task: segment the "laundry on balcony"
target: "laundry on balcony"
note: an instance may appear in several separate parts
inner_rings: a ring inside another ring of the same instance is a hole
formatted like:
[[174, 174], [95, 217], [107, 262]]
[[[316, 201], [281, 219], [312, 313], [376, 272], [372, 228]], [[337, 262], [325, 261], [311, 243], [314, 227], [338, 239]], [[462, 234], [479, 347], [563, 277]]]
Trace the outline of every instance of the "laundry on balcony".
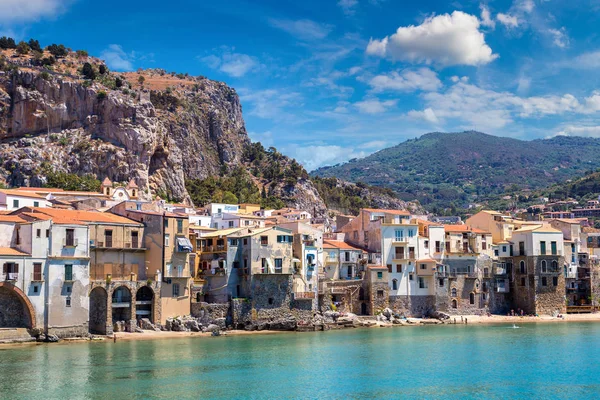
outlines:
[[177, 240], [177, 251], [180, 252], [192, 252], [193, 248], [191, 243], [189, 239], [184, 237], [178, 237]]

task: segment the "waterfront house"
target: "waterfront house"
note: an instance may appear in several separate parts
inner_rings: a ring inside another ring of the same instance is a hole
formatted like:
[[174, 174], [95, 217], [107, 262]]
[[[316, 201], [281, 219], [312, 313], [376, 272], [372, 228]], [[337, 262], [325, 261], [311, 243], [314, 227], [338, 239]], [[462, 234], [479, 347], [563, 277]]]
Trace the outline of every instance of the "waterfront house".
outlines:
[[122, 202], [112, 208], [111, 212], [139, 222], [144, 223], [144, 239], [146, 272], [150, 276], [157, 276], [161, 279], [160, 290], [160, 324], [166, 324], [166, 318], [190, 314], [191, 290], [193, 267], [196, 263], [192, 245], [189, 239], [189, 223], [187, 215], [156, 210], [156, 211], [128, 208], [129, 202]]
[[46, 199], [46, 197], [31, 191], [23, 191], [15, 189], [0, 189], [0, 210], [10, 210], [8, 211], [16, 210], [22, 207], [50, 207], [52, 206], [51, 202]]

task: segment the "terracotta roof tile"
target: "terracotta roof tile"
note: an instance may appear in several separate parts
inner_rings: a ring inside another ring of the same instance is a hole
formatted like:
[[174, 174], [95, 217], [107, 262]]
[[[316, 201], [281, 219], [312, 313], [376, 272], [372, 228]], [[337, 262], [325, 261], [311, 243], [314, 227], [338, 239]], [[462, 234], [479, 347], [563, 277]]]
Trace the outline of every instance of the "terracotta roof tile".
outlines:
[[363, 250], [355, 247], [354, 247], [347, 243], [342, 241], [328, 240], [324, 240], [323, 243], [323, 248], [335, 248], [339, 249], [348, 250], [362, 251]]
[[30, 256], [30, 254], [21, 251], [13, 248], [7, 247], [0, 247], [0, 256]]
[[364, 208], [365, 211], [369, 212], [384, 213], [388, 214], [397, 215], [409, 216], [410, 214], [411, 213], [407, 210], [400, 210], [382, 209]]
[[16, 196], [26, 197], [40, 199], [45, 199], [45, 197], [38, 194], [27, 191], [23, 191], [14, 189], [1, 189], [0, 192], [7, 194], [7, 195]]

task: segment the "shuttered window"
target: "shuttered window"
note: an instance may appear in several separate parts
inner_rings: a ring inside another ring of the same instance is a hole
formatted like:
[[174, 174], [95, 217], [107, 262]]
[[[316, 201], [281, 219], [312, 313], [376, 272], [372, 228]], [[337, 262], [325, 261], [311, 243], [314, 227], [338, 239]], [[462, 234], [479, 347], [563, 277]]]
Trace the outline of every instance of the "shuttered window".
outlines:
[[65, 267], [65, 281], [71, 281], [73, 280], [72, 265], [68, 264], [66, 264]]

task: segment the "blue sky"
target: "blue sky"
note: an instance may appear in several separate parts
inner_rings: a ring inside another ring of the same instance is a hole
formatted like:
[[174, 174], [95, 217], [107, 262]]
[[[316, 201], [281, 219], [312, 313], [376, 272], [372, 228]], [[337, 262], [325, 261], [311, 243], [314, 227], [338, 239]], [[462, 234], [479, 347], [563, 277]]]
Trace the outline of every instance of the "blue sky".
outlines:
[[0, 0], [0, 32], [19, 39], [38, 38], [43, 46], [54, 42], [102, 56], [114, 71], [158, 67], [224, 81], [236, 89], [241, 97], [247, 129], [252, 139], [277, 148], [302, 162], [308, 170], [358, 157], [432, 131], [460, 131], [473, 129], [496, 135], [528, 139], [548, 137], [559, 134], [600, 137], [600, 43], [597, 26], [600, 0], [555, 0], [459, 1], [349, 0], [294, 1], [278, 0], [163, 1]]

